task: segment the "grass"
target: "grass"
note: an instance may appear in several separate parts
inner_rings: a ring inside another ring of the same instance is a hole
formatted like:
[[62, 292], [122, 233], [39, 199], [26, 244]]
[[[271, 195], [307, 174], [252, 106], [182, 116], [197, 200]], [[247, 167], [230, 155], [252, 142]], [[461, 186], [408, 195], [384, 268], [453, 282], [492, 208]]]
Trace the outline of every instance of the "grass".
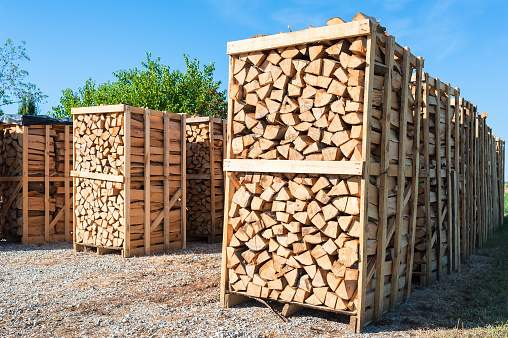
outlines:
[[503, 224], [488, 240], [481, 249], [478, 249], [475, 255], [480, 259], [485, 259], [489, 262], [484, 269], [480, 267], [477, 273], [471, 271], [473, 275], [460, 284], [456, 291], [448, 296], [455, 298], [457, 323], [455, 329], [447, 329], [434, 331], [432, 335], [440, 337], [454, 336], [459, 337], [508, 337], [508, 194], [504, 195], [504, 217]]
[[416, 287], [409, 302], [401, 305], [399, 309], [394, 311], [391, 316], [386, 316], [373, 330], [379, 332], [405, 332], [411, 336], [426, 337], [508, 337], [508, 194], [505, 194], [504, 205], [504, 224], [496, 230], [486, 243], [465, 261], [460, 272], [445, 276], [438, 282], [428, 287]]

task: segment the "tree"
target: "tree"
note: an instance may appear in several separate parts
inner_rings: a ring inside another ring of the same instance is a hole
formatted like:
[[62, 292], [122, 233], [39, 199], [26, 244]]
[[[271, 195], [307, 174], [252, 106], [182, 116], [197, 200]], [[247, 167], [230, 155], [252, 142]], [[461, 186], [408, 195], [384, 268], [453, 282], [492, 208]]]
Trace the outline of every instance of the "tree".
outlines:
[[102, 104], [115, 104], [122, 103], [134, 106], [143, 107], [176, 113], [197, 114], [205, 116], [216, 116], [225, 117], [227, 109], [226, 91], [219, 91], [220, 81], [213, 80], [214, 64], [205, 65], [201, 68], [198, 59], [189, 60], [188, 55], [183, 55], [187, 69], [185, 73], [178, 70], [170, 70], [169, 66], [162, 65], [159, 58], [151, 60], [151, 54], [147, 52], [147, 61], [142, 63], [142, 69], [135, 68], [126, 70], [121, 70], [112, 74], [117, 78], [114, 82], [109, 81], [99, 85], [90, 78], [75, 92], [68, 88], [63, 90], [59, 105], [53, 108], [51, 115], [57, 117], [70, 116], [71, 107], [94, 106]]
[[23, 115], [37, 115], [38, 111], [37, 105], [36, 104], [33, 99], [25, 97], [21, 100], [21, 104], [18, 110], [18, 114]]
[[35, 106], [47, 96], [42, 93], [40, 89], [33, 84], [25, 81], [29, 74], [27, 70], [20, 69], [19, 61], [29, 61], [30, 59], [26, 53], [25, 42], [24, 40], [20, 46], [15, 46], [11, 39], [7, 39], [6, 43], [0, 47], [0, 114], [3, 114], [2, 106], [18, 103], [22, 103], [26, 100], [33, 103]]

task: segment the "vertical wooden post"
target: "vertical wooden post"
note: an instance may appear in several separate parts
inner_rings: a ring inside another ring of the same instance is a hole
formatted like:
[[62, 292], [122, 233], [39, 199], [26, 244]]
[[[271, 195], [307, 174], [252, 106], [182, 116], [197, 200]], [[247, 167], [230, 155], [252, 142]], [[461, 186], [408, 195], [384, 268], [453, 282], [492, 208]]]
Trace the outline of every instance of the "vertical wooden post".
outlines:
[[212, 236], [209, 236], [209, 244], [215, 240], [216, 221], [215, 223], [216, 209], [216, 201], [215, 186], [216, 182], [215, 177], [215, 156], [214, 151], [215, 153], [214, 140], [214, 117], [210, 116], [209, 119], [209, 131], [210, 145], [209, 149], [210, 153], [209, 157], [210, 165], [210, 182], [211, 188], [210, 186], [211, 202], [211, 219], [209, 233]]
[[407, 124], [409, 89], [410, 71], [409, 48], [404, 46], [402, 70], [401, 108], [399, 114], [399, 134], [398, 157], [397, 190], [396, 215], [394, 239], [394, 244], [391, 279], [391, 289], [389, 301], [391, 311], [397, 302], [399, 289], [400, 267], [400, 257], [402, 236], [403, 218], [404, 204], [406, 157]]
[[415, 94], [414, 112], [413, 116], [414, 126], [413, 157], [413, 166], [411, 192], [412, 200], [410, 222], [409, 229], [408, 254], [406, 271], [404, 292], [403, 296], [405, 302], [409, 297], [411, 290], [413, 269], [414, 251], [415, 236], [417, 219], [418, 207], [419, 174], [420, 170], [420, 143], [421, 139], [420, 134], [422, 99], [422, 76], [423, 58], [418, 57], [416, 61], [416, 71]]
[[181, 150], [181, 230], [181, 248], [184, 249], [186, 248], [186, 198], [187, 198], [186, 189], [187, 182], [186, 175], [186, 120], [187, 114], [179, 115], [181, 119], [181, 140], [180, 144]]
[[70, 226], [70, 202], [71, 204], [69, 193], [69, 175], [70, 171], [69, 164], [70, 157], [69, 155], [70, 151], [69, 146], [70, 126], [65, 124], [64, 131], [64, 191], [64, 200], [65, 198], [64, 205], [65, 210], [64, 229], [64, 237], [65, 241], [71, 240], [70, 235], [71, 231]]
[[451, 273], [453, 266], [453, 241], [452, 237], [453, 231], [453, 210], [452, 187], [452, 178], [451, 174], [452, 170], [451, 151], [451, 118], [452, 120], [451, 112], [450, 87], [448, 83], [444, 85], [446, 105], [445, 106], [445, 136], [446, 142], [445, 151], [446, 161], [447, 199], [446, 203], [447, 213], [447, 225], [446, 229], [447, 243], [447, 274]]
[[[226, 172], [225, 189], [224, 212], [223, 235], [222, 247], [221, 270], [220, 293], [220, 301], [221, 307], [228, 308], [248, 300], [248, 298], [240, 295], [227, 294], [228, 288], [228, 281], [227, 260], [226, 249], [228, 246], [233, 235], [233, 229], [229, 222], [228, 215], [230, 202], [234, 192], [234, 187]], [[231, 146], [233, 114], [233, 100], [229, 96], [228, 101], [227, 136], [226, 148], [227, 147], [225, 159], [230, 159], [234, 157]], [[229, 55], [229, 70], [228, 81], [230, 88], [233, 83], [234, 85], [233, 68], [234, 58]]]
[[453, 206], [454, 244], [454, 267], [455, 271], [460, 271], [460, 243], [461, 235], [459, 221], [459, 187], [460, 165], [460, 141], [459, 136], [460, 122], [459, 89], [455, 87], [453, 91], [454, 95], [454, 157], [455, 162], [454, 167], [455, 174], [454, 189], [452, 190], [454, 203]]
[[[425, 227], [426, 225], [425, 244], [426, 247], [425, 252], [425, 277], [426, 285], [430, 284], [430, 279], [432, 275], [432, 232], [431, 204], [430, 199], [431, 188], [430, 181], [431, 181], [430, 172], [430, 128], [429, 94], [430, 90], [429, 77], [428, 73], [424, 73], [424, 96], [423, 117], [424, 154], [424, 167], [425, 171], [424, 184], [425, 210]], [[436, 138], [435, 141], [435, 152], [437, 152], [438, 143]], [[437, 176], [437, 169], [436, 174]]]
[[[379, 195], [379, 214], [378, 237], [376, 257], [376, 271], [375, 296], [373, 317], [376, 321], [380, 319], [383, 311], [384, 295], [384, 278], [378, 276], [384, 276], [385, 266], [387, 228], [388, 192], [388, 182], [389, 178], [388, 174], [389, 164], [390, 125], [391, 105], [384, 104], [381, 125], [382, 123], [381, 148], [380, 179]], [[393, 36], [387, 36], [385, 48], [385, 64], [388, 70], [385, 75], [384, 84], [384, 88], [391, 88], [392, 84], [394, 49], [395, 40]], [[392, 90], [384, 90], [383, 102], [391, 102]]]
[[150, 109], [145, 108], [144, 115], [144, 251], [145, 255], [149, 255], [150, 253], [151, 242], [150, 219], [151, 210], [150, 205], [150, 188], [151, 184], [150, 177], [150, 115]]
[[459, 272], [460, 270], [460, 264], [463, 263], [466, 257], [466, 251], [467, 221], [467, 209], [466, 202], [467, 192], [468, 186], [466, 186], [467, 182], [467, 170], [466, 172], [467, 159], [466, 155], [467, 149], [467, 137], [465, 133], [465, 122], [466, 124], [465, 115], [465, 103], [463, 97], [460, 100], [460, 138], [458, 141], [460, 149], [460, 167], [459, 176], [462, 188], [461, 193], [461, 213], [460, 234], [461, 232], [460, 241], [460, 251]]
[[130, 226], [130, 197], [131, 175], [131, 114], [130, 107], [126, 105], [124, 113], [124, 159], [125, 163], [124, 172], [125, 177], [124, 182], [124, 189], [125, 193], [124, 202], [124, 221], [125, 225], [124, 228], [125, 232], [124, 245], [124, 257], [131, 257]]
[[50, 125], [45, 125], [45, 133], [44, 168], [44, 187], [45, 193], [44, 206], [45, 212], [44, 217], [45, 221], [44, 232], [44, 240], [49, 243], [50, 239], [50, 219], [49, 210], [50, 206], [49, 201], [49, 150], [50, 144], [49, 140], [50, 136]]
[[163, 231], [164, 235], [164, 252], [169, 251], [169, 229], [170, 225], [169, 218], [169, 201], [171, 197], [169, 196], [170, 192], [169, 188], [169, 176], [170, 148], [171, 144], [170, 137], [170, 120], [168, 112], [164, 110], [163, 114], [164, 130], [164, 144], [163, 157], [164, 161], [163, 166], [163, 173], [164, 179], [163, 183], [164, 213], [164, 221], [163, 225], [164, 229]]
[[361, 191], [360, 220], [360, 227], [359, 274], [357, 300], [358, 300], [357, 313], [356, 332], [360, 334], [365, 324], [365, 303], [367, 268], [367, 242], [368, 240], [366, 230], [368, 223], [368, 210], [369, 200], [368, 196], [370, 180], [371, 134], [371, 114], [373, 91], [374, 70], [376, 43], [377, 36], [376, 34], [377, 24], [371, 23], [370, 34], [367, 38], [367, 49], [365, 75], [365, 88], [363, 118], [362, 159], [364, 165], [364, 169], [361, 181]]
[[29, 244], [29, 234], [28, 229], [29, 225], [28, 208], [28, 167], [28, 140], [29, 128], [26, 126], [22, 126], [23, 135], [22, 142], [22, 152], [23, 150], [22, 159], [22, 204], [23, 222], [22, 234], [23, 232], [22, 243], [25, 244]]
[[443, 210], [442, 194], [443, 196], [441, 174], [441, 135], [440, 117], [441, 113], [440, 109], [441, 105], [441, 81], [437, 78], [435, 78], [436, 98], [437, 104], [435, 114], [435, 122], [436, 164], [437, 197], [437, 224], [436, 228], [437, 234], [436, 252], [437, 268], [437, 279], [439, 280], [442, 275], [442, 259], [443, 255], [442, 238], [443, 216], [442, 214]]

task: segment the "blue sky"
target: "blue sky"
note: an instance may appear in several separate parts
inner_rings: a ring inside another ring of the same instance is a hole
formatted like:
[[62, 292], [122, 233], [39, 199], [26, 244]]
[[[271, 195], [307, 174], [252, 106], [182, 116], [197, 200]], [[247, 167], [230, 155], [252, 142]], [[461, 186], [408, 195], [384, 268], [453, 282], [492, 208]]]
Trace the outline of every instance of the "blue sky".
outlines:
[[[160, 56], [164, 64], [184, 70], [183, 53], [204, 63], [215, 62], [217, 79], [222, 81], [223, 89], [227, 86], [228, 62], [226, 42], [247, 38], [259, 34], [273, 34], [282, 31], [305, 29], [310, 25], [323, 26], [328, 18], [338, 16], [348, 21], [359, 11], [378, 18], [400, 45], [410, 47], [412, 53], [425, 58], [425, 71], [462, 90], [460, 95], [478, 105], [478, 111], [490, 114], [487, 121], [497, 136], [508, 140], [508, 117], [505, 100], [508, 88], [508, 30], [505, 24], [508, 1], [502, 0], [471, 1], [467, 0], [418, 1], [414, 0], [326, 1], [246, 1], [242, 0], [166, 1], [51, 1], [24, 1], [0, 0], [0, 43], [10, 38], [17, 42], [25, 40], [31, 61], [21, 65], [30, 72], [29, 81], [37, 84], [48, 97], [47, 102], [40, 107], [45, 113], [58, 103], [62, 89], [69, 88], [75, 90], [91, 77], [99, 83], [113, 79], [112, 72], [121, 69], [139, 67], [147, 52]], [[5, 112], [17, 112], [17, 106], [6, 107]]]

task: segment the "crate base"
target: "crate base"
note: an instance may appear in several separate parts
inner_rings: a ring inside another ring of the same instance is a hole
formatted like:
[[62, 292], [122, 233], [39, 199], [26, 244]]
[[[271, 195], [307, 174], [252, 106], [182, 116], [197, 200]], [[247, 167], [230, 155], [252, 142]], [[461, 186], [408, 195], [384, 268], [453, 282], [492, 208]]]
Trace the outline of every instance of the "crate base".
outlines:
[[201, 241], [205, 238], [209, 244], [217, 243], [221, 243], [222, 241], [222, 237], [223, 237], [222, 233], [213, 235], [209, 234], [210, 235], [202, 234], [192, 234], [188, 233], [187, 236], [187, 241]]
[[121, 254], [122, 257], [124, 257], [124, 250], [121, 248], [114, 248], [110, 247], [78, 243], [74, 243], [74, 251], [77, 252], [91, 252], [95, 251], [97, 255], [101, 255], [111, 253], [116, 253]]
[[[74, 243], [74, 251], [77, 252], [83, 251], [86, 252], [91, 251], [95, 251], [99, 255], [115, 253], [120, 254], [122, 258], [127, 258], [137, 256], [145, 256], [144, 248], [132, 248], [129, 255], [127, 255], [123, 247], [121, 248], [117, 248], [105, 246], [88, 244], [78, 243]], [[167, 250], [164, 250], [164, 245], [155, 245], [150, 248], [150, 254], [157, 254], [179, 249], [185, 249], [181, 242], [173, 242], [169, 244]]]
[[[356, 311], [339, 310], [335, 310], [327, 308], [320, 306], [316, 306], [308, 304], [299, 303], [293, 302], [288, 302], [280, 300], [276, 300], [276, 302], [284, 304], [282, 312], [283, 317], [290, 316], [306, 308], [325, 311], [350, 316], [349, 329], [352, 332], [356, 332], [357, 319], [357, 315]], [[224, 296], [224, 300], [223, 307], [231, 307], [242, 303], [251, 299], [257, 300], [261, 298], [250, 296], [242, 292], [228, 291]], [[273, 300], [271, 299], [265, 299], [268, 300]]]

